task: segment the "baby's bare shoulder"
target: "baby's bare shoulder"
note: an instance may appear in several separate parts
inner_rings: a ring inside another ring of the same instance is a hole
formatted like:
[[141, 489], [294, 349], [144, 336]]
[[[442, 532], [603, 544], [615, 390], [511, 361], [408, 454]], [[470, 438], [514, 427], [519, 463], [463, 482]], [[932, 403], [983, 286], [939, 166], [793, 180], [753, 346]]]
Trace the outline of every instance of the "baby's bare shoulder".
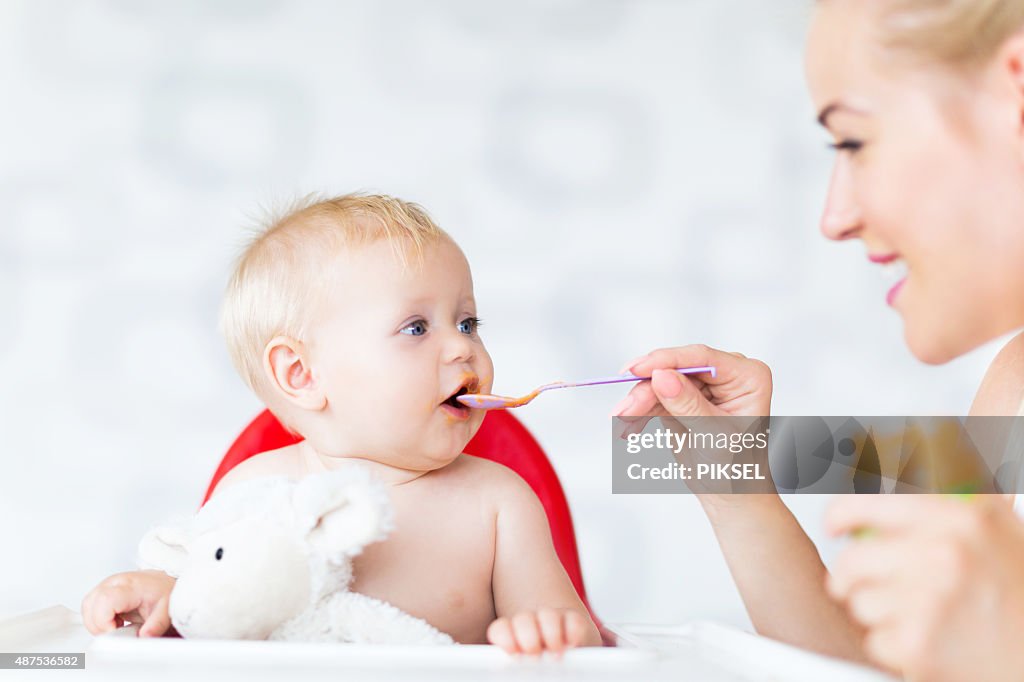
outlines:
[[470, 485], [487, 492], [487, 496], [498, 501], [520, 499], [524, 497], [537, 499], [530, 487], [519, 474], [502, 464], [476, 456], [463, 454], [449, 466], [453, 484]]
[[239, 463], [223, 476], [215, 489], [214, 494], [230, 486], [243, 481], [266, 476], [284, 475], [298, 477], [302, 474], [297, 450], [293, 444], [285, 447], [257, 454]]

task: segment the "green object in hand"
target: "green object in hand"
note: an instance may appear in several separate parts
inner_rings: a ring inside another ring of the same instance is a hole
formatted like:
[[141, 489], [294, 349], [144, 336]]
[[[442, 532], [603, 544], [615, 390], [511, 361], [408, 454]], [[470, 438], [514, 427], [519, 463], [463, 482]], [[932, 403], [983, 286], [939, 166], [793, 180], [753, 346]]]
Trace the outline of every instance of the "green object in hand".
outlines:
[[[878, 531], [875, 527], [861, 527], [851, 532], [851, 537], [858, 540], [867, 539], [873, 536], [877, 535]], [[975, 495], [972, 493], [960, 492], [962, 493], [951, 493], [946, 495], [949, 497], [959, 499], [965, 501], [971, 500]]]

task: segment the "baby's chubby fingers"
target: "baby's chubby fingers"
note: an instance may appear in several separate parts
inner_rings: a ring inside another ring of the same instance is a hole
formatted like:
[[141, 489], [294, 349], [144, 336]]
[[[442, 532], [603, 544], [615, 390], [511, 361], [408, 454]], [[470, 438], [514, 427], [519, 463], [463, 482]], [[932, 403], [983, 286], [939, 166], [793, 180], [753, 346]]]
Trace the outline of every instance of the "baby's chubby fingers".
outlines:
[[123, 616], [137, 611], [140, 604], [138, 597], [130, 587], [122, 584], [110, 585], [102, 584], [89, 593], [83, 601], [82, 608], [83, 623], [90, 633], [96, 635], [116, 629], [122, 626], [124, 621]]
[[487, 631], [488, 641], [510, 654], [540, 655], [544, 650], [559, 654], [569, 647], [581, 645], [584, 640], [586, 632], [586, 622], [579, 613], [557, 609], [542, 609], [536, 612], [523, 612], [510, 617], [499, 618], [492, 622]]
[[90, 633], [99, 634], [121, 627], [126, 620], [135, 623], [143, 623], [139, 636], [161, 636], [171, 627], [168, 613], [169, 597], [176, 580], [161, 571], [148, 570], [116, 574], [105, 579], [83, 599], [82, 608], [83, 623]]
[[577, 611], [571, 610], [565, 612], [565, 620], [564, 625], [565, 637], [568, 647], [577, 647], [582, 646], [586, 639], [589, 621], [583, 614]]
[[169, 630], [171, 625], [168, 607], [169, 607], [169, 597], [164, 597], [155, 603], [149, 613], [144, 616], [145, 620], [138, 632], [138, 637], [159, 637]]
[[518, 649], [509, 619], [505, 617], [497, 619], [490, 624], [486, 632], [487, 639], [491, 644], [499, 647], [507, 653], [512, 654], [518, 653]]
[[542, 609], [537, 612], [537, 617], [544, 649], [559, 654], [566, 648], [566, 629], [562, 613], [554, 609]]
[[525, 612], [514, 615], [511, 620], [512, 629], [519, 652], [531, 655], [539, 655], [543, 649], [543, 643], [539, 625], [536, 614], [532, 612]]

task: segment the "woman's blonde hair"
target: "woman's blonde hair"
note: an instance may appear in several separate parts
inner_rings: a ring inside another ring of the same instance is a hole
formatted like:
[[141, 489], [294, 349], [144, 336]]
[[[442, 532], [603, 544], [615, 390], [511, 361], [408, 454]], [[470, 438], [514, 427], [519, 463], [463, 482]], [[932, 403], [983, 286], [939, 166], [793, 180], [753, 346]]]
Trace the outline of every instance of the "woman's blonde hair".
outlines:
[[312, 195], [299, 200], [262, 223], [241, 251], [227, 285], [220, 313], [220, 331], [225, 340], [233, 363], [245, 382], [264, 402], [268, 402], [268, 380], [263, 371], [263, 355], [266, 344], [276, 336], [283, 335], [301, 341], [306, 339], [313, 314], [323, 302], [337, 255], [342, 249], [383, 240], [389, 242], [400, 262], [408, 265], [410, 258], [419, 261], [428, 245], [450, 238], [419, 205], [384, 195], [347, 194], [328, 198]]
[[1010, 37], [1024, 26], [1024, 0], [887, 0], [884, 4], [882, 33], [885, 46], [905, 50], [959, 69], [969, 70], [987, 62]]

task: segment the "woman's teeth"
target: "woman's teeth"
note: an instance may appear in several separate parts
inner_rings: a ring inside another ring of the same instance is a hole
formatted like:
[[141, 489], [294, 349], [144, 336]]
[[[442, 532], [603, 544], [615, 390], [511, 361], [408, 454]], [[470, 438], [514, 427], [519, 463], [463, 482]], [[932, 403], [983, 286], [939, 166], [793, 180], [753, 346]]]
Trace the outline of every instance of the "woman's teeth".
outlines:
[[906, 278], [908, 274], [908, 268], [905, 261], [901, 259], [897, 259], [888, 263], [881, 265], [881, 271], [883, 280], [888, 283], [893, 284]]

